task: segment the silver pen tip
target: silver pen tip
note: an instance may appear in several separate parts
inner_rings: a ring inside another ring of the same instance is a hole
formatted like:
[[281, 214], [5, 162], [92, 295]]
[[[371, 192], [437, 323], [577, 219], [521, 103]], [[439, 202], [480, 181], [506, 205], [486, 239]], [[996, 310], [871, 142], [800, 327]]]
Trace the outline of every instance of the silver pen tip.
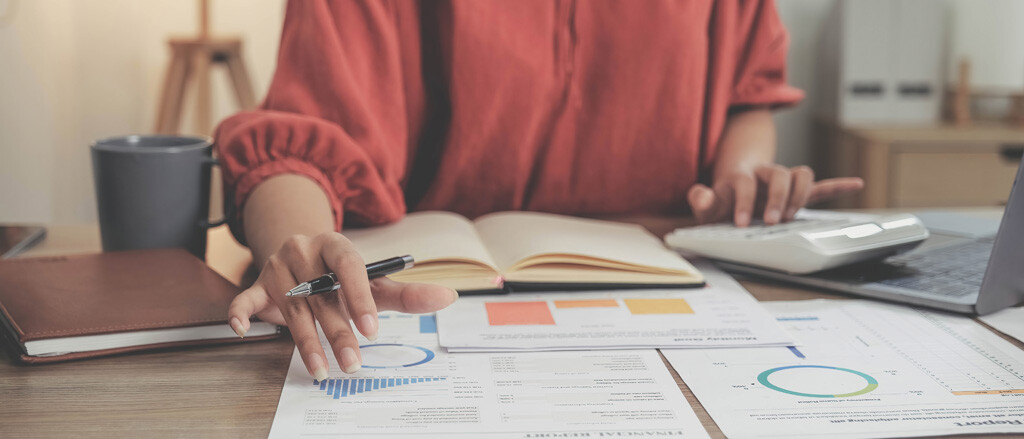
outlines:
[[414, 258], [410, 255], [404, 255], [406, 256], [402, 256], [402, 260], [404, 261], [405, 265], [402, 270], [412, 268], [414, 265]]
[[285, 295], [288, 297], [301, 296], [308, 296], [311, 290], [311, 286], [308, 282], [304, 282], [288, 291]]

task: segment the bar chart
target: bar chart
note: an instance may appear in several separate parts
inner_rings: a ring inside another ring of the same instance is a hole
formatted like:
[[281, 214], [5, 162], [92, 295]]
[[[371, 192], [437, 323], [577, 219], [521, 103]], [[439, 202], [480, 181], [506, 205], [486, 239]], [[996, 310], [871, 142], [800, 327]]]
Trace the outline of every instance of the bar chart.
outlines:
[[445, 381], [447, 377], [390, 377], [386, 378], [332, 378], [317, 382], [313, 382], [314, 386], [318, 386], [320, 391], [325, 391], [325, 394], [333, 399], [339, 399], [354, 396], [360, 394], [404, 386], [409, 386], [418, 384]]

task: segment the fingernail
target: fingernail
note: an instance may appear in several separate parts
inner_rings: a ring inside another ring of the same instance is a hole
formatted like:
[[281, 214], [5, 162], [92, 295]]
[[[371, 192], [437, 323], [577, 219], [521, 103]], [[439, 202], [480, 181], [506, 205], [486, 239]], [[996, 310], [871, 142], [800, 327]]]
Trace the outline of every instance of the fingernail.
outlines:
[[237, 317], [231, 317], [229, 324], [233, 330], [240, 338], [244, 338], [246, 331], [241, 322]]
[[369, 314], [365, 314], [360, 319], [361, 332], [368, 340], [373, 341], [377, 339], [378, 335], [378, 321], [375, 315]]
[[328, 378], [328, 373], [326, 369], [322, 367], [315, 370], [313, 375], [316, 380], [318, 381], [322, 381]]
[[706, 205], [712, 203], [714, 195], [712, 191], [708, 189], [704, 189], [700, 191], [700, 199], [701, 203]]
[[736, 214], [735, 221], [738, 226], [745, 226], [749, 225], [750, 221], [750, 214], [745, 212]]
[[344, 372], [349, 374], [357, 372], [361, 367], [360, 362], [354, 350], [350, 347], [346, 347], [341, 350], [341, 361]]
[[764, 222], [771, 224], [778, 223], [780, 219], [780, 214], [779, 210], [775, 209], [771, 209], [766, 211], [764, 217]]
[[458, 299], [459, 298], [459, 294], [457, 290], [454, 289], [450, 289], [450, 290], [452, 294], [452, 301], [454, 301]]
[[313, 370], [313, 376], [317, 381], [321, 381], [327, 378], [328, 376], [326, 361], [318, 354], [309, 354], [307, 361], [310, 366]]

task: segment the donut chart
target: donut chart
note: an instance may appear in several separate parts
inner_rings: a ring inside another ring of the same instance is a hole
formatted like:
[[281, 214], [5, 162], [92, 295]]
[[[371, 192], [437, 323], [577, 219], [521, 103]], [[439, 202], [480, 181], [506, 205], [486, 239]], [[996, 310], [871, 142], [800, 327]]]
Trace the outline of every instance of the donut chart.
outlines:
[[[876, 389], [879, 385], [877, 380], [871, 376], [862, 372], [850, 369], [829, 366], [815, 365], [795, 365], [779, 367], [763, 371], [757, 377], [758, 382], [768, 388], [776, 391], [797, 396], [817, 398], [836, 398], [851, 397], [866, 394]], [[794, 390], [772, 383], [769, 379], [772, 375], [776, 373], [796, 369], [811, 369], [831, 371], [838, 371], [844, 374], [851, 374], [866, 381], [866, 385], [862, 388], [855, 391], [843, 393], [812, 393]]]
[[431, 350], [423, 347], [412, 345], [389, 343], [369, 344], [360, 346], [363, 364], [362, 368], [379, 369], [413, 367], [429, 362], [435, 358], [435, 353]]

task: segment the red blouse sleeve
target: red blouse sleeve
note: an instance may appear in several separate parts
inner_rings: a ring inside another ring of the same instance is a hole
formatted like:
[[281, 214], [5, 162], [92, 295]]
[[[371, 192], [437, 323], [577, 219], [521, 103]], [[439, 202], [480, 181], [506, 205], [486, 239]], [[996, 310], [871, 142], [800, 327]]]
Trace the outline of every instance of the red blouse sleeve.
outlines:
[[755, 1], [739, 1], [734, 15], [737, 37], [734, 43], [737, 55], [730, 103], [731, 107], [761, 106], [778, 107], [796, 105], [804, 96], [802, 91], [788, 85], [786, 79], [786, 58], [789, 41], [789, 36], [779, 17], [774, 0], [757, 0]]
[[703, 129], [707, 137], [703, 144], [702, 173], [709, 176], [717, 156], [718, 144], [730, 113], [750, 107], [766, 107], [775, 108], [794, 105], [803, 98], [803, 92], [786, 84], [786, 54], [788, 46], [788, 35], [780, 20], [773, 0], [714, 0], [709, 30], [710, 39], [709, 74]]
[[[397, 220], [406, 212], [401, 186], [405, 175], [409, 150], [409, 123], [408, 86], [402, 82], [408, 66], [401, 53], [403, 33], [397, 31], [392, 4], [387, 2], [300, 0], [288, 3], [275, 75], [266, 99], [258, 110], [239, 113], [222, 122], [214, 136], [224, 167], [225, 188], [234, 193], [236, 212], [240, 212], [248, 196], [257, 185], [271, 176], [284, 173], [300, 174], [318, 183], [330, 201], [337, 231], [345, 220], [365, 224], [378, 224]], [[240, 215], [233, 225], [236, 236], [240, 236]]]

